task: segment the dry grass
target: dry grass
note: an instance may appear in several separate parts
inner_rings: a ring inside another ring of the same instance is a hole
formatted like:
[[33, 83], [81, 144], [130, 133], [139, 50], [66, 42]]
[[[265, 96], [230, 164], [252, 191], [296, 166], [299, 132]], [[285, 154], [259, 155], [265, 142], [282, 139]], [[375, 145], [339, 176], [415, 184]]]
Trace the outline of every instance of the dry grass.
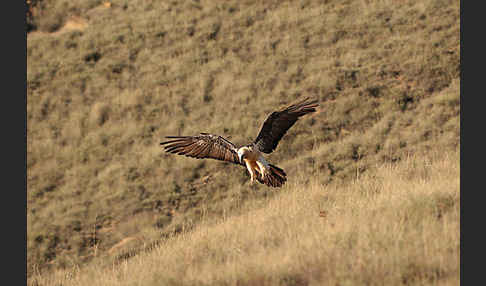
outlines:
[[299, 172], [297, 181], [286, 186], [279, 197], [265, 201], [264, 207], [256, 205], [248, 206], [242, 215], [219, 218], [217, 222], [203, 222], [193, 230], [165, 240], [150, 253], [141, 255], [113, 267], [89, 267], [59, 272], [49, 277], [38, 277], [38, 284], [87, 285], [438, 285], [459, 285], [460, 227], [459, 151], [437, 150], [431, 153], [408, 157], [398, 164], [384, 164], [345, 185], [335, 184], [324, 186], [315, 177], [306, 185], [306, 174]]
[[[218, 162], [193, 160], [164, 154], [158, 143], [166, 135], [191, 135], [202, 131], [231, 136], [234, 144], [246, 144], [255, 137], [264, 119], [273, 110], [305, 96], [317, 98], [321, 105], [320, 112], [299, 121], [288, 133], [268, 160], [286, 170], [290, 187], [302, 182], [298, 174], [304, 172], [313, 176], [319, 185], [346, 183], [365, 174], [376, 165], [404, 160], [407, 155], [457, 147], [459, 143], [459, 27], [459, 2], [450, 0], [410, 1], [238, 1], [177, 1], [113, 0], [108, 8], [100, 0], [45, 0], [36, 23], [40, 32], [28, 33], [27, 44], [27, 271], [29, 276], [38, 271], [77, 267], [93, 262], [110, 265], [124, 257], [140, 252], [168, 236], [198, 225], [203, 220], [242, 213], [246, 205], [265, 205], [270, 197], [276, 197], [282, 192], [261, 186], [250, 186], [244, 169]], [[82, 30], [61, 30], [72, 17], [84, 22]], [[120, 256], [114, 254], [113, 248], [119, 249]]]

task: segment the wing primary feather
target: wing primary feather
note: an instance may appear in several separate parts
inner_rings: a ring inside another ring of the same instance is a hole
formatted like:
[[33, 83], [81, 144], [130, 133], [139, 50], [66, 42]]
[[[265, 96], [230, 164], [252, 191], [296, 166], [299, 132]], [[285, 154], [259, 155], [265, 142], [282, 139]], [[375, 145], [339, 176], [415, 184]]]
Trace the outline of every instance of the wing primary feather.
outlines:
[[234, 144], [221, 136], [208, 133], [200, 133], [199, 135], [193, 136], [166, 136], [166, 138], [171, 140], [159, 143], [164, 146], [164, 150], [169, 153], [173, 153], [190, 157], [194, 157], [199, 159], [208, 158], [230, 162], [241, 165], [237, 154], [237, 150]]
[[317, 111], [315, 108], [319, 106], [317, 99], [309, 101], [309, 97], [305, 99], [295, 104], [289, 106], [279, 111], [276, 111], [269, 115], [264, 122], [262, 127], [257, 137], [253, 143], [261, 152], [270, 153], [275, 150], [280, 140], [290, 128], [294, 125], [298, 118], [306, 114]]
[[193, 142], [182, 142], [180, 143], [173, 144], [171, 145], [167, 145], [163, 147], [166, 149], [168, 149], [176, 147], [185, 147], [189, 146], [193, 144]]
[[203, 146], [199, 145], [198, 147], [196, 144], [193, 144], [197, 146], [193, 146], [193, 148], [191, 144], [192, 149], [186, 154], [189, 156], [193, 156], [199, 158], [200, 156], [201, 151]]
[[160, 143], [160, 145], [170, 144], [172, 143], [183, 142], [192, 141], [193, 138], [186, 136], [166, 136], [166, 138], [170, 139], [174, 139], [176, 140], [171, 140], [163, 142]]
[[206, 145], [202, 145], [200, 150], [199, 155], [202, 158], [207, 157], [208, 153], [208, 147], [211, 145], [209, 144], [204, 144]]

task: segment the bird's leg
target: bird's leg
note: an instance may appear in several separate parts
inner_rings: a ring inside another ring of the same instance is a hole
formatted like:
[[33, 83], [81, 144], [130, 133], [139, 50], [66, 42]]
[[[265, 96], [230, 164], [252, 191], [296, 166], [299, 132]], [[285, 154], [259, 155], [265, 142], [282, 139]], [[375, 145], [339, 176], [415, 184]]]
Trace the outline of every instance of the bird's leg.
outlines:
[[255, 171], [249, 163], [245, 161], [248, 172], [250, 173], [251, 181], [252, 185], [255, 181]]
[[255, 170], [252, 169], [250, 172], [251, 184], [255, 184], [256, 178], [256, 176], [259, 174], [256, 174]]
[[258, 167], [258, 172], [260, 173], [262, 181], [263, 179], [264, 181], [265, 175], [265, 167], [261, 162], [257, 161], [256, 163]]

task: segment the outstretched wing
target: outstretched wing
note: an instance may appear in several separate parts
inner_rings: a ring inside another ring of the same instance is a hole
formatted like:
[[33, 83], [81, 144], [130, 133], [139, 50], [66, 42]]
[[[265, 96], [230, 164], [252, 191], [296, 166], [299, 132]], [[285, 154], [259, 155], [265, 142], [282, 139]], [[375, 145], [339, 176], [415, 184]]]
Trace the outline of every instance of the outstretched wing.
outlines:
[[218, 135], [204, 133], [200, 133], [200, 135], [194, 136], [167, 136], [165, 137], [172, 140], [159, 143], [164, 146], [166, 152], [182, 155], [199, 159], [209, 158], [224, 161], [231, 162], [237, 164], [241, 164], [238, 157], [237, 149], [233, 143]]
[[258, 150], [267, 154], [272, 152], [277, 146], [280, 140], [291, 126], [292, 127], [298, 118], [308, 113], [315, 112], [318, 105], [317, 100], [309, 101], [309, 97], [300, 102], [292, 105], [280, 111], [273, 112], [265, 121], [254, 143]]

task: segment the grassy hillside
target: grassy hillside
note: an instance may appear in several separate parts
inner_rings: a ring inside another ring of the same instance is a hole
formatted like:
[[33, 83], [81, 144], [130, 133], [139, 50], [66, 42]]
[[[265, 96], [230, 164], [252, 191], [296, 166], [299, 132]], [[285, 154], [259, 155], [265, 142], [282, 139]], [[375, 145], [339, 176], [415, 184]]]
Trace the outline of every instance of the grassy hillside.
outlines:
[[249, 206], [242, 215], [219, 219], [217, 224], [205, 221], [191, 231], [163, 241], [150, 253], [140, 255], [116, 267], [98, 267], [94, 265], [80, 270], [76, 268], [57, 272], [51, 276], [35, 277], [40, 285], [227, 285], [459, 285], [460, 227], [459, 152], [435, 151], [408, 157], [397, 164], [386, 163], [346, 184], [334, 183], [323, 186], [315, 176], [306, 184], [307, 176], [303, 171], [297, 174], [295, 182], [283, 189], [281, 195], [265, 201], [264, 206]]
[[[165, 237], [191, 229], [202, 221], [246, 213], [247, 206], [264, 206], [282, 194], [300, 190], [296, 184], [312, 183], [312, 187], [343, 184], [365, 175], [378, 165], [402, 160], [411, 154], [424, 154], [430, 151], [456, 149], [459, 143], [459, 68], [459, 1], [436, 0], [420, 1], [240, 1], [119, 1], [43, 0], [34, 11], [34, 29], [27, 36], [27, 275], [54, 269], [80, 267], [90, 262], [109, 265], [154, 247]], [[285, 169], [289, 176], [288, 186], [278, 191], [261, 185], [250, 186], [245, 169], [210, 160], [203, 161], [164, 154], [159, 144], [165, 135], [189, 135], [208, 132], [229, 136], [235, 144], [245, 144], [256, 137], [263, 120], [274, 110], [308, 95], [318, 99], [321, 106], [319, 112], [301, 120], [288, 132], [269, 161]]]

